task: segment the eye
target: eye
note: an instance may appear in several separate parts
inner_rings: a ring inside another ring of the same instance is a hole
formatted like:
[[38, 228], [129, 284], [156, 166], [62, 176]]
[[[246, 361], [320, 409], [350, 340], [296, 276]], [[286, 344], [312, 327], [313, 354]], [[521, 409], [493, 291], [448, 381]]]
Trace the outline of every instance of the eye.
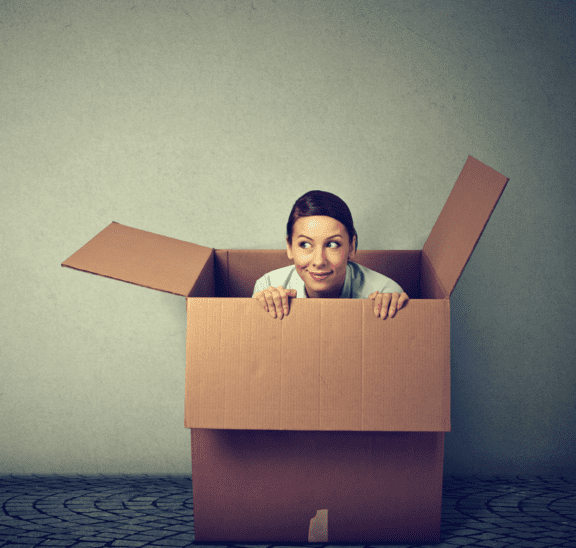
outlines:
[[[332, 249], [336, 249], [342, 245], [337, 242], [338, 241], [330, 241], [329, 244], [333, 244], [332, 243], [336, 245], [336, 247], [332, 247]], [[306, 244], [310, 245], [310, 243], [308, 242], [301, 242], [299, 245], [299, 247], [301, 247]]]

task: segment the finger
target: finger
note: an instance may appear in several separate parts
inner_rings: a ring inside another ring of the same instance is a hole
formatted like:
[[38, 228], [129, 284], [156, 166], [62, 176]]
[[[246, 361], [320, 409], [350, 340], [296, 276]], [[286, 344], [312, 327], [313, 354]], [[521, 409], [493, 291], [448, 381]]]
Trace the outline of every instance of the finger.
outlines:
[[278, 310], [278, 315], [280, 319], [282, 319], [285, 313], [285, 311], [288, 305], [288, 298], [286, 292], [283, 287], [279, 286], [277, 290], [280, 296], [280, 307]]
[[267, 302], [268, 310], [270, 314], [273, 318], [276, 318], [276, 311], [274, 303], [273, 296], [271, 291], [266, 290], [265, 293], [266, 300]]
[[290, 289], [286, 289], [285, 292], [285, 296], [283, 297], [283, 301], [284, 315], [287, 315], [289, 310], [289, 297], [292, 296], [294, 290]]
[[381, 319], [384, 320], [388, 315], [388, 309], [390, 302], [391, 298], [391, 294], [389, 293], [383, 293], [382, 296], [382, 300]]
[[284, 308], [285, 315], [288, 315], [290, 306], [290, 297], [294, 298], [296, 294], [296, 290], [292, 289], [289, 289], [285, 291], [287, 291], [287, 295], [288, 295], [286, 304]]
[[403, 306], [405, 302], [406, 302], [409, 300], [409, 296], [404, 292], [400, 295], [400, 298], [398, 304], [398, 311]]
[[375, 316], [378, 317], [380, 313], [382, 300], [382, 295], [377, 292], [373, 295], [375, 295], [374, 300], [375, 300], [374, 309]]
[[272, 293], [274, 303], [276, 312], [280, 318], [282, 317], [283, 313], [281, 297], [279, 292], [276, 288]]
[[262, 297], [259, 297], [259, 300], [262, 304], [265, 311], [268, 312], [268, 308], [265, 297], [264, 296], [260, 296]]
[[396, 292], [392, 294], [391, 303], [389, 309], [389, 311], [390, 317], [394, 317], [397, 307], [399, 296], [400, 295]]

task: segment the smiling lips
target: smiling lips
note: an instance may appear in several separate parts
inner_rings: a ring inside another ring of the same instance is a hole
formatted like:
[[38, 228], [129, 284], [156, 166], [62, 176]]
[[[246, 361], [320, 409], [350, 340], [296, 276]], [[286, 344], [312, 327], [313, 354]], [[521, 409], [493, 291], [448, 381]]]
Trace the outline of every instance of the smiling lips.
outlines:
[[310, 273], [313, 278], [314, 279], [318, 281], [318, 280], [322, 280], [326, 278], [331, 272], [323, 273], [316, 273], [310, 272]]

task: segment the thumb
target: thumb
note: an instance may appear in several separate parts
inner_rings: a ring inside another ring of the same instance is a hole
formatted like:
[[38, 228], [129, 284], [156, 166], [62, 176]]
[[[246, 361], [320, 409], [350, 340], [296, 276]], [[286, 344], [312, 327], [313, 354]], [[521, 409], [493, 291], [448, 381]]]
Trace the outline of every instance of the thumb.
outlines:
[[297, 290], [293, 289], [288, 290], [290, 291], [290, 293], [295, 295], [297, 294]]

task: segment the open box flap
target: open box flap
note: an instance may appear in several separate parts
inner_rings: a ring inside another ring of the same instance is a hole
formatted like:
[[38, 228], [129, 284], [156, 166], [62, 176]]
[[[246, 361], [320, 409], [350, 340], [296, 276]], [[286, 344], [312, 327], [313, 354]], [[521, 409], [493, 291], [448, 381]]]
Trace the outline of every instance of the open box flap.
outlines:
[[113, 222], [65, 261], [61, 264], [63, 266], [182, 296], [189, 296], [197, 284], [207, 262], [213, 258], [213, 249], [180, 240], [159, 235]]
[[467, 160], [422, 250], [423, 268], [429, 268], [434, 272], [434, 277], [441, 285], [447, 298], [451, 295], [509, 179], [469, 155]]

